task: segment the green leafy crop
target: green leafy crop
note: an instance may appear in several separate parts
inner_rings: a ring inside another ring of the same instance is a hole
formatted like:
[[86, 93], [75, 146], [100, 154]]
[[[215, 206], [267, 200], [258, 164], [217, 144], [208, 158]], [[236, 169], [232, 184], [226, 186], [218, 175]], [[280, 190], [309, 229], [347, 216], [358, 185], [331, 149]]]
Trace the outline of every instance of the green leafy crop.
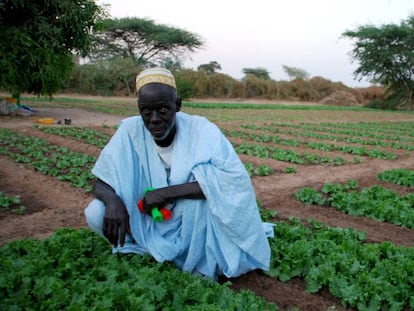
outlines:
[[395, 169], [388, 170], [378, 174], [377, 177], [380, 180], [404, 186], [413, 187], [414, 185], [414, 170], [399, 168]]
[[248, 291], [234, 292], [228, 287], [229, 284], [220, 285], [200, 276], [193, 276], [188, 273], [183, 273], [170, 263], [157, 263], [149, 257], [132, 254], [124, 255], [113, 255], [109, 244], [97, 235], [88, 230], [60, 229], [53, 235], [43, 241], [28, 239], [12, 242], [0, 248], [0, 310], [150, 310], [276, 310], [276, 306], [267, 303], [264, 299]]
[[0, 192], [0, 211], [3, 211], [10, 210], [15, 213], [21, 214], [24, 213], [25, 209], [26, 209], [24, 205], [21, 205], [21, 200], [19, 196], [10, 196], [6, 195], [2, 192]]
[[0, 129], [0, 153], [8, 156], [17, 162], [27, 164], [43, 174], [53, 176], [60, 180], [70, 182], [74, 187], [83, 188], [87, 191], [91, 191], [92, 187], [92, 182], [97, 178], [91, 172], [93, 166], [97, 158], [93, 156], [75, 152], [63, 147], [51, 144], [42, 139], [18, 133], [5, 129]]
[[111, 137], [110, 135], [102, 133], [102, 132], [94, 130], [88, 128], [72, 126], [70, 127], [57, 127], [39, 126], [35, 126], [35, 128], [49, 134], [59, 135], [60, 136], [73, 138], [82, 142], [90, 144], [99, 148], [103, 148], [107, 144]]
[[267, 274], [284, 282], [288, 281], [295, 277], [301, 277], [305, 280], [307, 292], [317, 293], [324, 288], [329, 290], [333, 296], [341, 299], [343, 307], [350, 306], [359, 310], [405, 310], [404, 308], [414, 308], [414, 247], [398, 247], [389, 242], [377, 243], [366, 243], [365, 234], [349, 228], [334, 228], [313, 221], [310, 226], [306, 226], [296, 219], [292, 218], [290, 222], [281, 221], [276, 224], [275, 231], [275, 238], [270, 240], [272, 252], [271, 266]]
[[308, 205], [316, 204], [321, 205], [330, 206], [351, 215], [358, 216], [366, 216], [382, 222], [388, 222], [414, 229], [414, 194], [409, 194], [405, 196], [401, 196], [389, 189], [376, 185], [357, 190], [358, 186], [355, 180], [350, 180], [344, 184], [325, 184], [320, 191], [307, 187], [300, 188], [295, 194], [295, 198]]

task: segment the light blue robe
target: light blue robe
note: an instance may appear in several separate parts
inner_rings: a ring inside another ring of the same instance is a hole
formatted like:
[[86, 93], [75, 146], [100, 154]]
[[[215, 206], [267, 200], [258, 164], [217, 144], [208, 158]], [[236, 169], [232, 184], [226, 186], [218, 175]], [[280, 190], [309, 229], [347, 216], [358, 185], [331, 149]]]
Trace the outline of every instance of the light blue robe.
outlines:
[[[180, 112], [176, 116], [177, 129], [169, 178], [156, 149], [156, 145], [150, 133], [145, 127], [140, 116], [128, 118], [122, 121], [117, 131], [102, 152], [92, 171], [97, 177], [112, 187], [124, 202], [130, 216], [130, 225], [134, 241], [130, 238], [123, 247], [114, 247], [114, 252], [150, 253], [158, 262], [173, 261], [181, 270], [196, 274], [200, 274], [213, 278], [217, 275], [223, 274], [228, 277], [235, 277], [255, 269], [267, 270], [270, 262], [270, 249], [267, 237], [273, 234], [272, 224], [265, 224], [261, 221], [252, 184], [245, 168], [230, 143], [216, 126], [203, 117], [193, 116]], [[185, 183], [194, 181], [198, 182], [207, 200], [178, 199], [172, 206], [173, 219], [157, 223], [137, 209], [137, 204], [147, 187], [157, 188]], [[91, 228], [102, 234], [104, 207], [103, 202], [94, 199], [85, 210], [87, 221]]]

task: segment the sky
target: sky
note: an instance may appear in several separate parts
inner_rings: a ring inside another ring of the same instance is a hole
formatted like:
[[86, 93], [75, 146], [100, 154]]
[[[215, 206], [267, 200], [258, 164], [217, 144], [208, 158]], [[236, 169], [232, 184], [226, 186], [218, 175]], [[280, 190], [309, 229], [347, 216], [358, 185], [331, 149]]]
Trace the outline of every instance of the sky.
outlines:
[[188, 0], [151, 0], [147, 1], [133, 0], [100, 0], [95, 3], [109, 5], [109, 12], [112, 18], [134, 17], [151, 19], [157, 24], [162, 24], [195, 33], [204, 40], [204, 47], [189, 54], [184, 63], [184, 67], [196, 70], [199, 65], [217, 61], [221, 66], [220, 72], [237, 79], [244, 77], [243, 68], [264, 68], [270, 73], [270, 77], [275, 80], [288, 80], [288, 76], [283, 69], [283, 65], [303, 69], [312, 76], [320, 76], [335, 82], [341, 82], [350, 87], [362, 87], [370, 85], [368, 81], [355, 79], [353, 73], [359, 64], [349, 56], [355, 42], [341, 35], [347, 30], [355, 30], [360, 26], [370, 25], [381, 26], [385, 24], [397, 24], [414, 14], [414, 0], [240, 0], [210, 0], [206, 1]]

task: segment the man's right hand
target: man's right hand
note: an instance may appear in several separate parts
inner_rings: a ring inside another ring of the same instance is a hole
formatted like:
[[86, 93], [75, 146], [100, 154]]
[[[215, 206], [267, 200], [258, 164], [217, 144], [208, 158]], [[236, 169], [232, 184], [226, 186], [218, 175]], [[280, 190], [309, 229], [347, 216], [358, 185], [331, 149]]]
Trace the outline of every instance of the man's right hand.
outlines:
[[105, 212], [103, 224], [103, 233], [104, 235], [112, 245], [117, 246], [119, 241], [120, 246], [124, 246], [126, 233], [131, 234], [129, 222], [129, 216], [126, 208], [123, 202], [119, 196], [114, 196], [105, 202]]
[[132, 236], [129, 223], [129, 215], [125, 206], [121, 198], [117, 195], [112, 187], [98, 178], [94, 185], [93, 190], [95, 197], [103, 202], [105, 206], [105, 212], [103, 222], [103, 233], [110, 243], [116, 247], [118, 243], [122, 246], [124, 245], [126, 233], [130, 234]]

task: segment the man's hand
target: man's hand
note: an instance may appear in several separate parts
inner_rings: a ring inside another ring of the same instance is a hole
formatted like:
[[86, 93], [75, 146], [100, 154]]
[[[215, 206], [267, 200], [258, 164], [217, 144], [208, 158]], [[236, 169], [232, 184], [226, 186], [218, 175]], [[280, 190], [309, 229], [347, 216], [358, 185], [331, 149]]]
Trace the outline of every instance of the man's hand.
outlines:
[[146, 192], [143, 201], [143, 207], [146, 214], [151, 215], [152, 209], [155, 207], [161, 208], [164, 207], [172, 201], [179, 199], [205, 199], [205, 197], [198, 183], [199, 182], [189, 182], [191, 183], [180, 184], [162, 188], [155, 189]]
[[143, 207], [146, 214], [151, 215], [152, 215], [152, 211], [154, 207], [162, 208], [168, 204], [170, 200], [170, 198], [168, 194], [167, 188], [160, 188], [158, 189], [154, 189], [146, 192], [146, 193], [143, 199]]
[[117, 196], [115, 196], [110, 199], [106, 201], [105, 212], [103, 224], [103, 233], [104, 235], [112, 245], [117, 246], [119, 241], [120, 246], [124, 246], [126, 233], [131, 234], [129, 222], [129, 216], [125, 206], [121, 199]]
[[129, 215], [124, 203], [121, 198], [117, 195], [112, 187], [98, 178], [93, 187], [93, 192], [97, 198], [103, 202], [105, 206], [105, 212], [103, 222], [103, 233], [110, 243], [116, 247], [118, 243], [122, 246], [124, 245], [126, 233], [130, 234], [132, 237], [129, 221]]

